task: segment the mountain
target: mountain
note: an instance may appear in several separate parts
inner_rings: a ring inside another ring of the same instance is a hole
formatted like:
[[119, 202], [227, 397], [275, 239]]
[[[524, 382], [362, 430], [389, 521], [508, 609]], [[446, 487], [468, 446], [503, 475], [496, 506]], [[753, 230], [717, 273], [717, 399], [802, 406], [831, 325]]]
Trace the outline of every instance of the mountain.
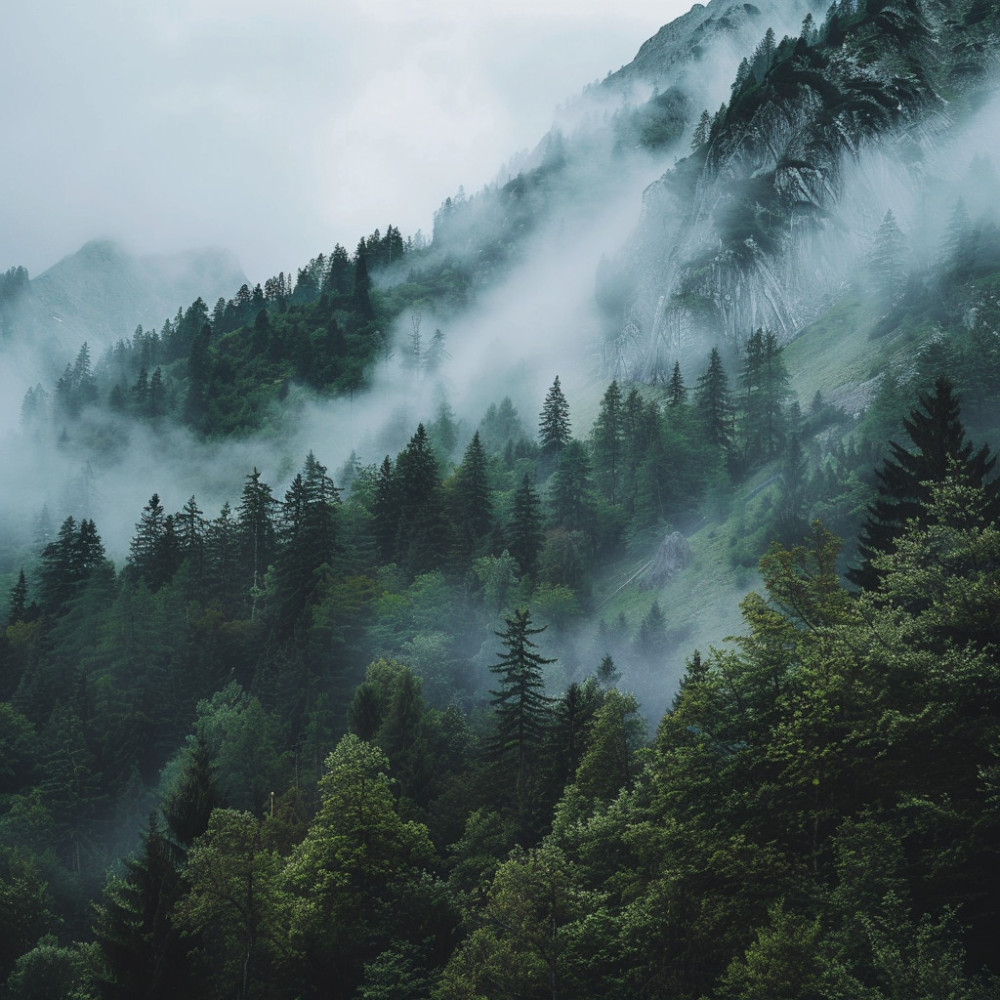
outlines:
[[72, 354], [86, 340], [94, 350], [131, 337], [138, 325], [155, 329], [177, 312], [178, 307], [200, 297], [212, 305], [219, 296], [229, 295], [246, 280], [235, 257], [229, 251], [210, 249], [163, 255], [136, 256], [112, 241], [95, 239], [33, 279], [18, 298], [18, 313], [7, 318], [7, 331], [19, 337], [26, 332], [34, 340], [50, 341], [54, 350]]
[[[997, 648], [1000, 484], [993, 452], [1000, 437], [1000, 187], [992, 161], [999, 121], [1000, 11], [987, 0], [841, 0], [831, 8], [712, 0], [662, 29], [623, 67], [561, 109], [549, 134], [481, 191], [444, 200], [430, 242], [379, 229], [250, 289], [224, 254], [143, 261], [96, 242], [33, 281], [15, 268], [0, 283], [7, 358], [24, 359], [42, 330], [51, 380], [31, 386], [0, 454], [9, 488], [0, 499], [0, 570], [11, 594], [0, 651], [0, 989], [4, 996], [191, 996], [487, 998], [851, 998], [999, 996], [1000, 664]], [[156, 309], [170, 319], [130, 336], [136, 313]], [[17, 363], [6, 366], [0, 399], [14, 407]], [[230, 282], [211, 309], [211, 281]], [[99, 358], [77, 344], [104, 338]]]

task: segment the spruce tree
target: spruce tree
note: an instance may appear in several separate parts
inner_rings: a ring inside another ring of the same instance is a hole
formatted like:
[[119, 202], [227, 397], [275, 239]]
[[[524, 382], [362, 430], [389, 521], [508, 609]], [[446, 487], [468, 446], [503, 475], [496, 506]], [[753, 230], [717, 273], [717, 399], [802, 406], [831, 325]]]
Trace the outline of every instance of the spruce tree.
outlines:
[[453, 549], [460, 563], [465, 566], [474, 555], [480, 554], [493, 526], [491, 498], [487, 476], [486, 459], [477, 430], [465, 451], [462, 463], [456, 472], [452, 494], [452, 521], [454, 528], [454, 538]]
[[540, 655], [531, 637], [540, 634], [546, 627], [532, 628], [529, 609], [517, 609], [511, 617], [505, 618], [505, 630], [496, 633], [504, 647], [499, 660], [489, 668], [498, 678], [498, 688], [490, 691], [495, 728], [491, 743], [491, 754], [509, 778], [513, 778], [513, 792], [522, 828], [526, 830], [535, 796], [531, 785], [532, 767], [543, 744], [552, 716], [552, 700], [544, 694], [543, 668], [556, 661]]
[[895, 552], [895, 544], [910, 520], [924, 524], [931, 484], [942, 483], [954, 468], [964, 483], [985, 489], [990, 521], [1000, 517], [1000, 479], [988, 480], [997, 461], [986, 444], [977, 451], [967, 438], [960, 416], [960, 407], [950, 382], [942, 376], [937, 382], [933, 393], [921, 393], [918, 404], [902, 422], [915, 451], [890, 441], [890, 455], [876, 472], [878, 495], [869, 506], [858, 544], [861, 565], [847, 572], [848, 579], [863, 590], [878, 590], [883, 575], [871, 564], [876, 555]]
[[183, 885], [179, 871], [181, 856], [176, 846], [167, 839], [153, 817], [145, 834], [138, 854], [126, 861], [123, 876], [113, 876], [105, 889], [103, 900], [97, 905], [94, 929], [97, 959], [96, 983], [99, 996], [104, 1000], [133, 1000], [139, 996], [148, 1000], [166, 1000], [197, 991], [197, 986], [190, 978], [190, 964], [187, 957], [194, 941], [184, 941], [172, 921], [174, 906], [183, 894]]
[[902, 297], [906, 282], [907, 273], [906, 256], [906, 240], [897, 223], [891, 208], [886, 214], [874, 236], [867, 263], [876, 291], [886, 309], [896, 305]]
[[677, 407], [683, 405], [686, 400], [687, 390], [684, 383], [680, 367], [679, 361], [676, 361], [667, 388], [667, 398], [669, 407]]
[[397, 456], [393, 477], [393, 487], [398, 507], [397, 558], [404, 567], [413, 574], [425, 573], [440, 563], [444, 541], [444, 522], [437, 461], [423, 424], [419, 424], [417, 430], [404, 450]]
[[591, 437], [595, 481], [602, 495], [614, 506], [621, 501], [620, 491], [624, 459], [623, 401], [617, 381], [612, 381], [602, 399]]
[[259, 471], [254, 467], [251, 473], [247, 475], [237, 513], [237, 536], [240, 553], [242, 587], [255, 590], [263, 584], [264, 575], [274, 556], [276, 548], [276, 530], [274, 520], [277, 503], [269, 486], [261, 480]]
[[506, 530], [506, 542], [509, 553], [516, 561], [522, 574], [534, 577], [538, 568], [538, 558], [543, 540], [541, 503], [537, 492], [534, 488], [528, 475], [524, 475], [521, 485], [514, 496], [511, 522]]
[[569, 407], [561, 388], [559, 377], [557, 375], [546, 396], [539, 420], [539, 440], [543, 458], [551, 458], [559, 454], [570, 440], [570, 430]]
[[712, 348], [707, 369], [698, 379], [695, 397], [697, 411], [702, 421], [707, 438], [712, 445], [727, 451], [732, 447], [732, 407], [727, 378], [718, 349]]

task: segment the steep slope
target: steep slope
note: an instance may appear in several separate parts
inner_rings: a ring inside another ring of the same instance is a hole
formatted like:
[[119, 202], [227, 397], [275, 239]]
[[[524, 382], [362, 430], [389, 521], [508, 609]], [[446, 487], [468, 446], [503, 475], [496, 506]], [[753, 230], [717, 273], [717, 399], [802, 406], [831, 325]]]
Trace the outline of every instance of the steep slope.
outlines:
[[[996, 76], [996, 20], [961, 4], [878, 3], [834, 7], [820, 26], [808, 20], [795, 38], [768, 32], [738, 68], [728, 100], [713, 116], [704, 114], [694, 134], [691, 154], [646, 191], [642, 223], [604, 282], [611, 292], [606, 303], [618, 374], [650, 381], [663, 378], [674, 360], [705, 355], [714, 342], [727, 341], [737, 349], [754, 328], [770, 328], [785, 342], [824, 310], [876, 255], [879, 224], [892, 209], [924, 256], [912, 255], [897, 264], [903, 272], [935, 263], [927, 251], [941, 244], [947, 209], [960, 196], [964, 173], [980, 149], [974, 135], [996, 129], [995, 107], [987, 101]], [[900, 290], [878, 287], [878, 261], [867, 290], [892, 305]]]

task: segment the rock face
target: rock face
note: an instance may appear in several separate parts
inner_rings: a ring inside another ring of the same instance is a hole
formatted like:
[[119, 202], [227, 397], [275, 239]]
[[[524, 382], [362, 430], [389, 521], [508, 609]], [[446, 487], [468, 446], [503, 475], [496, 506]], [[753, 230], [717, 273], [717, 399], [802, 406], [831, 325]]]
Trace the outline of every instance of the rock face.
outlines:
[[690, 565], [692, 558], [690, 546], [686, 538], [679, 531], [673, 531], [663, 539], [649, 569], [644, 578], [644, 589], [658, 589]]

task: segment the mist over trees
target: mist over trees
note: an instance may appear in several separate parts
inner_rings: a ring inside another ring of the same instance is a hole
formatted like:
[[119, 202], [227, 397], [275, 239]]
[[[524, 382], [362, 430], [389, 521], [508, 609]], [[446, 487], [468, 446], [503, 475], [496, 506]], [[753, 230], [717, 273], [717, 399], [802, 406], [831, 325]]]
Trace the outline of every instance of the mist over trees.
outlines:
[[[1000, 239], [986, 205], [998, 189], [987, 163], [974, 161], [960, 202], [907, 201], [875, 170], [853, 189], [849, 172], [885, 145], [932, 164], [928, 110], [947, 98], [953, 117], [974, 120], [986, 98], [996, 11], [984, 5], [864, 4], [813, 12], [784, 38], [747, 5], [730, 5], [728, 28], [700, 7], [596, 89], [616, 102], [596, 125], [556, 127], [513, 177], [441, 204], [430, 241], [387, 226], [213, 304], [198, 298], [163, 323], [103, 348], [87, 339], [50, 363], [24, 393], [16, 448], [83, 471], [0, 533], [0, 994], [4, 997], [638, 997], [649, 998], [995, 996], [996, 845], [1000, 674], [995, 638], [1000, 506], [995, 458], [1000, 384]], [[640, 221], [619, 258], [573, 257], [580, 216], [597, 215], [615, 172], [657, 165]], [[719, 111], [700, 113], [686, 73], [716, 63], [715, 41], [754, 35]], [[23, 267], [0, 275], [0, 336], [11, 338], [36, 293]], [[590, 261], [585, 319], [553, 300], [560, 282], [581, 284], [564, 260]], [[106, 494], [117, 470], [146, 491], [129, 507]], [[629, 79], [675, 46], [683, 72]], [[189, 491], [185, 460], [205, 483]]]

